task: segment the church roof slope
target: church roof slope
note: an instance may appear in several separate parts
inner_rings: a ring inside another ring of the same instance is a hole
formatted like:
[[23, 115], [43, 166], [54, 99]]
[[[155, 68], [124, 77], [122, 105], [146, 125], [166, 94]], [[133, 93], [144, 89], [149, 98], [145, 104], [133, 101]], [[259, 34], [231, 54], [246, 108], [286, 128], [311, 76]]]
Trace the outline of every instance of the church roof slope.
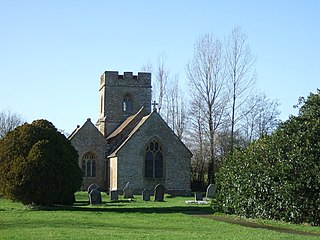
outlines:
[[124, 140], [121, 144], [119, 144], [116, 148], [109, 156], [109, 157], [113, 157], [116, 156], [117, 153], [122, 147], [131, 137], [145, 122], [151, 115], [152, 113], [148, 115], [143, 117], [139, 122], [133, 129], [129, 134]]
[[142, 118], [138, 124], [132, 130], [129, 134], [112, 152], [108, 157], [115, 157], [120, 149], [128, 142], [131, 138], [145, 123], [147, 121], [153, 116], [154, 116], [158, 117], [163, 124], [167, 127], [168, 131], [170, 131], [174, 137], [176, 139], [181, 143], [188, 152], [192, 155], [192, 154], [188, 148], [185, 145], [172, 130], [162, 118], [156, 111], [155, 111], [150, 114]]
[[135, 114], [130, 116], [117, 128], [107, 137], [107, 140], [109, 140], [116, 137], [130, 128], [130, 125], [132, 128], [132, 124], [134, 126], [140, 121], [143, 116], [144, 112], [144, 107], [143, 107]]
[[76, 129], [72, 132], [68, 138], [69, 141], [71, 141], [81, 132], [86, 130], [84, 129], [90, 129], [90, 131], [97, 135], [106, 142], [106, 140], [103, 135], [96, 127], [93, 123], [92, 123], [90, 118], [86, 119], [88, 120], [80, 127], [79, 124]]

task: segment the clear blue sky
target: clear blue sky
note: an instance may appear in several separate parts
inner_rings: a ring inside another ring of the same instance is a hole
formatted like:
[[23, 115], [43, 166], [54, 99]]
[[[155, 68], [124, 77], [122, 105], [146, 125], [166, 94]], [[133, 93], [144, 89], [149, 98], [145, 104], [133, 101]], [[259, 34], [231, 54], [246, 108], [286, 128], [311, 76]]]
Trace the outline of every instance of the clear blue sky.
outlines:
[[210, 33], [222, 38], [230, 33], [233, 27], [240, 26], [247, 35], [253, 54], [257, 57], [256, 68], [258, 75], [257, 88], [270, 98], [279, 100], [282, 120], [286, 120], [289, 114], [296, 114], [292, 106], [296, 104], [299, 96], [306, 96], [320, 87], [320, 0], [304, 0], [228, 1], [224, 0], [192, 1], [167, 0], [163, 1], [116, 1], [98, 0], [90, 1], [74, 0], [36, 1], [0, 0], [0, 110], [9, 108], [13, 112], [19, 113], [29, 122], [35, 119], [44, 118], [54, 123], [56, 127], [71, 133], [77, 124], [82, 125], [89, 116], [95, 122], [98, 116], [99, 106], [98, 86], [100, 74], [107, 70], [130, 71], [137, 73], [147, 61], [155, 62], [159, 54], [164, 52], [167, 57], [167, 66], [172, 74], [179, 73], [181, 85], [185, 80], [185, 64], [192, 58], [194, 43], [201, 34]]

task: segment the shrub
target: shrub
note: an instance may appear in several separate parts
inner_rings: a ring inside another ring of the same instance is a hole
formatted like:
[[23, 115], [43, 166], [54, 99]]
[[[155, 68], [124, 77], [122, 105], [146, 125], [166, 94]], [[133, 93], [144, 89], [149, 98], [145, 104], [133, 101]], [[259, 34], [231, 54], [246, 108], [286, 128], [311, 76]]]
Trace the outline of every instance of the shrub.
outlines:
[[320, 168], [320, 91], [316, 94], [311, 94], [303, 104], [297, 117], [292, 117], [281, 125], [272, 135], [260, 139], [252, 144], [243, 151], [237, 151], [222, 163], [217, 178], [217, 201], [221, 211], [228, 213], [233, 213], [250, 217], [255, 217], [279, 219], [296, 223], [307, 222], [316, 225], [320, 225], [320, 176], [319, 172]]
[[16, 128], [14, 131], [8, 133], [4, 138], [0, 140], [0, 191], [6, 197], [15, 200], [20, 201], [25, 204], [47, 205], [58, 204], [72, 204], [74, 201], [74, 194], [80, 187], [82, 179], [82, 172], [78, 165], [78, 155], [76, 151], [67, 139], [55, 128], [53, 124], [45, 120], [37, 120], [29, 124], [25, 124]]

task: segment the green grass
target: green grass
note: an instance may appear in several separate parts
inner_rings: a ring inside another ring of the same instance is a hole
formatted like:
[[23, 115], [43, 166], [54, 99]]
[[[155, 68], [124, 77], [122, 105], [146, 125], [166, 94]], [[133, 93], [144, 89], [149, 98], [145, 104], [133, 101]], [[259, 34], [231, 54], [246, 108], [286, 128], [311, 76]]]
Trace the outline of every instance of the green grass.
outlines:
[[[166, 202], [143, 202], [140, 196], [135, 196], [135, 200], [131, 202], [121, 200], [118, 202], [110, 202], [108, 196], [103, 194], [104, 201], [102, 205], [96, 206], [91, 206], [87, 204], [87, 193], [77, 193], [77, 203], [73, 206], [61, 206], [46, 208], [35, 208], [29, 207], [0, 198], [0, 239], [128, 239], [132, 240], [137, 239], [246, 239], [316, 239], [315, 237], [296, 235], [297, 234], [281, 233], [265, 229], [251, 228], [194, 216], [189, 213], [210, 213], [210, 209], [208, 205], [189, 205], [185, 204], [185, 200], [192, 199], [179, 197], [175, 198], [165, 198]], [[320, 228], [307, 226], [273, 222], [269, 222], [263, 224], [274, 225], [284, 228], [289, 228], [309, 232], [318, 232], [320, 235]]]

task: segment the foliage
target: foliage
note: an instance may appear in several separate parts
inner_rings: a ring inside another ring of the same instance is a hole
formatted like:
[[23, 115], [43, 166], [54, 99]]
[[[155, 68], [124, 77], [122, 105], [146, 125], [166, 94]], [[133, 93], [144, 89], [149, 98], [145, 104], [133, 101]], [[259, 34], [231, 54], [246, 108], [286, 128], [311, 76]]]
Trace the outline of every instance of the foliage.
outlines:
[[303, 103], [298, 116], [292, 117], [281, 125], [271, 136], [262, 138], [252, 144], [243, 151], [235, 151], [233, 155], [223, 162], [218, 175], [217, 198], [217, 202], [219, 207], [223, 212], [232, 213], [249, 217], [257, 217], [273, 219], [279, 219], [296, 223], [306, 222], [316, 225], [320, 225], [320, 177], [319, 173], [320, 169], [320, 91], [316, 94], [311, 94]]
[[66, 204], [73, 203], [73, 194], [79, 189], [82, 179], [82, 174], [77, 162], [78, 158], [78, 154], [67, 139], [55, 128], [53, 124], [45, 120], [37, 120], [29, 124], [25, 124], [16, 128], [14, 131], [8, 133], [4, 138], [0, 140], [0, 191], [5, 196], [11, 199], [20, 201], [25, 204], [47, 205], [58, 204]]

